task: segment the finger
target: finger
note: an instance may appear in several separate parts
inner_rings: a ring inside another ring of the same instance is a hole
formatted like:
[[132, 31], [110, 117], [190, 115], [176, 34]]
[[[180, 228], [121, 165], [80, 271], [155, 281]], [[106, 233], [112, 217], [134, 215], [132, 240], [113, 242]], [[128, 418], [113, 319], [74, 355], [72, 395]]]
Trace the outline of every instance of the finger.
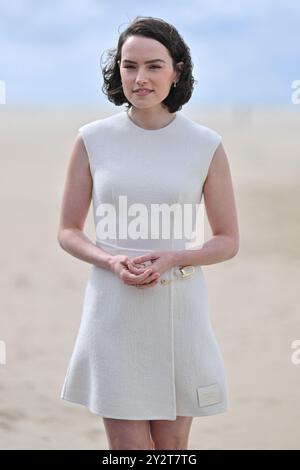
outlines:
[[156, 272], [149, 275], [146, 279], [142, 280], [143, 281], [139, 284], [148, 284], [156, 279], [158, 279], [160, 275], [160, 274]]
[[158, 279], [153, 280], [151, 283], [137, 285], [134, 287], [137, 287], [139, 289], [144, 289], [154, 286], [159, 282]]
[[148, 277], [145, 281], [143, 281], [140, 283], [135, 284], [137, 287], [142, 286], [146, 287], [147, 286], [152, 285], [155, 281], [155, 283], [158, 282], [160, 275], [160, 274], [156, 272], [149, 276]]
[[138, 274], [145, 271], [146, 267], [144, 266], [137, 266], [134, 264], [129, 260], [127, 263], [128, 268], [134, 273]]
[[142, 273], [135, 276], [135, 280], [138, 282], [144, 281], [146, 279], [152, 274], [153, 274], [153, 272], [151, 268], [146, 269], [143, 273], [142, 271]]
[[[143, 263], [137, 262], [132, 259], [128, 259], [127, 262], [129, 264], [133, 265], [137, 267], [145, 267], [145, 264]], [[149, 263], [153, 264], [150, 262], [149, 262]]]
[[144, 255], [143, 255], [136, 257], [135, 257], [131, 259], [133, 262], [140, 263], [148, 260], [157, 259], [159, 255], [152, 253]]
[[152, 269], [150, 267], [140, 266], [135, 266], [133, 263], [129, 262], [128, 263], [128, 268], [130, 272], [136, 275], [139, 275], [143, 273], [148, 269]]
[[126, 280], [130, 281], [131, 282], [136, 283], [146, 278], [151, 272], [152, 274], [152, 269], [150, 268], [151, 269], [147, 268], [143, 273], [137, 275], [133, 274], [128, 271], [126, 271], [126, 275], [125, 276]]
[[160, 274], [156, 272], [157, 273], [154, 273], [146, 278], [146, 280], [141, 284], [148, 284], [155, 280], [157, 280], [160, 276]]
[[144, 262], [138, 263], [140, 262], [131, 261], [130, 259], [130, 263], [136, 267], [141, 268], [145, 268], [152, 265], [152, 261], [148, 260]]

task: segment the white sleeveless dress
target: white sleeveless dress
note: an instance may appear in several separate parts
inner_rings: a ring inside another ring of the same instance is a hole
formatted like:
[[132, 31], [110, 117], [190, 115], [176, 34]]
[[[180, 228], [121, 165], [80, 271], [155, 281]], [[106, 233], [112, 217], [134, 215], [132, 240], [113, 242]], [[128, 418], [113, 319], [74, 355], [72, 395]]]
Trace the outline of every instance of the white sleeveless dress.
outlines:
[[[107, 418], [142, 420], [160, 419], [175, 420], [177, 416], [205, 416], [225, 412], [228, 408], [228, 389], [222, 356], [210, 322], [207, 288], [201, 266], [197, 265], [192, 276], [181, 278], [177, 266], [162, 274], [162, 281], [153, 287], [142, 289], [127, 285], [109, 270], [91, 265], [85, 291], [81, 321], [61, 392], [61, 398], [87, 407], [93, 413]], [[153, 251], [187, 249], [186, 237], [164, 239], [160, 233], [158, 238], [125, 238], [119, 230], [128, 216], [126, 211], [136, 203], [142, 203], [148, 208], [153, 204], [198, 204], [202, 202], [203, 186], [214, 153], [221, 141], [221, 136], [213, 130], [195, 122], [180, 112], [176, 112], [175, 117], [167, 126], [157, 130], [146, 130], [135, 124], [128, 115], [126, 109], [116, 114], [88, 123], [79, 129], [87, 150], [93, 182], [92, 202], [95, 227], [95, 244], [111, 254], [124, 254], [131, 258]], [[113, 237], [105, 239], [100, 229], [101, 210], [107, 204], [116, 207], [116, 232]], [[127, 207], [120, 205], [119, 195], [127, 197]]]

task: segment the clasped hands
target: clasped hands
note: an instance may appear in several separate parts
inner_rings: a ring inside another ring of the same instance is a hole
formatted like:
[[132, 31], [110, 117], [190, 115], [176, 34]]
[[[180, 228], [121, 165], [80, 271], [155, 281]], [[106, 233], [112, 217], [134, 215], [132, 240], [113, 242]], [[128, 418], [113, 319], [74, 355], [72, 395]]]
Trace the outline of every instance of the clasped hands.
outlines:
[[[174, 252], [166, 251], [156, 251], [150, 253], [132, 258], [122, 255], [115, 255], [111, 264], [113, 270], [121, 279], [126, 284], [142, 289], [155, 286], [159, 281], [162, 274], [174, 266]], [[152, 263], [146, 266], [142, 263], [149, 261]]]

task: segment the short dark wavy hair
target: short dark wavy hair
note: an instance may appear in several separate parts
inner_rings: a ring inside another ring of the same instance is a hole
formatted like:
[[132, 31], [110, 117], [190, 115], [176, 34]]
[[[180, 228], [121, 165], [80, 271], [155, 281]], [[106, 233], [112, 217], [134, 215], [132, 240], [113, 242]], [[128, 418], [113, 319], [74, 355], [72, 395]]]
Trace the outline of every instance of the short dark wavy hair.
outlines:
[[118, 62], [121, 58], [121, 53], [122, 47], [127, 38], [134, 35], [155, 39], [164, 45], [168, 50], [172, 58], [173, 69], [176, 70], [176, 63], [182, 61], [183, 63], [181, 74], [175, 88], [172, 86], [168, 95], [163, 101], [162, 104], [167, 107], [171, 114], [181, 109], [184, 104], [188, 102], [191, 97], [193, 90], [195, 81], [192, 72], [193, 65], [189, 48], [174, 26], [161, 19], [152, 17], [137, 16], [130, 24], [125, 31], [120, 34], [118, 41], [117, 48], [109, 49], [107, 63], [102, 69], [104, 82], [102, 88], [103, 93], [107, 96], [108, 100], [118, 106], [127, 103], [127, 110], [131, 108], [132, 104], [128, 101], [123, 91]]

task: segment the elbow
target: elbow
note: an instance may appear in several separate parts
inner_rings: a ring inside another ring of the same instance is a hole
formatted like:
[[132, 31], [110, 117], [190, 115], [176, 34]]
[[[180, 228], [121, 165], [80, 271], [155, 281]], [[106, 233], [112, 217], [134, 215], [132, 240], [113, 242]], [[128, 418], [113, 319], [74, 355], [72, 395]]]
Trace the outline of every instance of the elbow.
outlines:
[[234, 248], [230, 257], [231, 258], [235, 257], [238, 253], [239, 252], [239, 248], [238, 246]]
[[60, 229], [57, 233], [57, 241], [59, 245], [62, 249], [66, 249], [64, 247], [64, 243], [63, 230]]
[[231, 241], [230, 257], [228, 258], [230, 259], [236, 256], [239, 251], [239, 240], [235, 238], [232, 238]]
[[63, 250], [68, 251], [68, 248], [70, 244], [70, 240], [72, 239], [73, 235], [79, 231], [82, 232], [82, 229], [73, 226], [71, 227], [66, 227], [62, 228], [60, 227], [57, 233], [57, 239], [58, 243]]
[[61, 235], [59, 234], [57, 234], [57, 241], [60, 247], [63, 248]]

